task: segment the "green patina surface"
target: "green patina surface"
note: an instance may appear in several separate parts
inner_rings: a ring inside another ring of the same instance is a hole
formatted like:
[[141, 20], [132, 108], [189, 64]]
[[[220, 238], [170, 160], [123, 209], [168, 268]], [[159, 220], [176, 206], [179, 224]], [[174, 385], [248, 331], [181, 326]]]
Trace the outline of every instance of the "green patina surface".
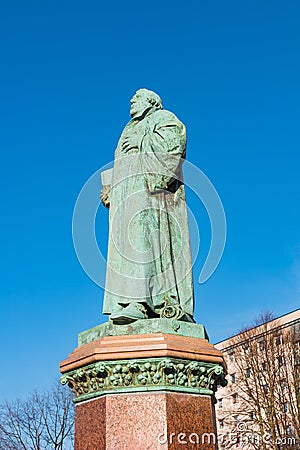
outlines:
[[111, 361], [103, 361], [94, 363], [69, 372], [63, 375], [61, 379], [62, 384], [68, 384], [76, 396], [75, 402], [79, 402], [91, 398], [111, 393], [122, 393], [146, 391], [161, 391], [168, 390], [198, 394], [213, 395], [216, 390], [218, 385], [226, 385], [224, 369], [220, 364], [212, 363], [202, 362], [176, 358], [145, 358], [145, 359]]
[[151, 319], [147, 320], [138, 320], [130, 324], [122, 325], [115, 325], [111, 322], [107, 322], [96, 326], [88, 330], [79, 333], [78, 338], [78, 346], [97, 340], [105, 336], [116, 336], [140, 334], [149, 334], [162, 333], [199, 338], [208, 339], [208, 337], [204, 325], [175, 320], [165, 319]]

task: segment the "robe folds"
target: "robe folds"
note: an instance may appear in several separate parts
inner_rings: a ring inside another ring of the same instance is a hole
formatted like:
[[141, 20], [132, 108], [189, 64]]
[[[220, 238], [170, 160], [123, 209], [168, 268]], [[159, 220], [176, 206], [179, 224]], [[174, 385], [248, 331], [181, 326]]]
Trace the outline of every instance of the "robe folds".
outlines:
[[[151, 111], [141, 120], [132, 120], [125, 126], [116, 149], [109, 198], [110, 202], [109, 219], [109, 240], [103, 314], [113, 314], [132, 302], [143, 302], [146, 306], [157, 315], [167, 301], [180, 306], [182, 310], [192, 316], [193, 312], [193, 292], [192, 269], [189, 233], [184, 187], [182, 175], [182, 165], [185, 159], [186, 139], [185, 127], [172, 112], [164, 110]], [[126, 152], [121, 148], [125, 139], [135, 141], [137, 146]]]

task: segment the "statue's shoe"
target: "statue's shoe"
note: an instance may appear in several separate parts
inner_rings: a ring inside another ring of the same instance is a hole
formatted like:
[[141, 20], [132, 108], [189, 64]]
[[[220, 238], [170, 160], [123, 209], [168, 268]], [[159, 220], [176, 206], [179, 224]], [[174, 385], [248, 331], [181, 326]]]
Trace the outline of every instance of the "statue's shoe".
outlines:
[[137, 303], [132, 303], [127, 306], [123, 310], [113, 314], [110, 317], [114, 324], [118, 324], [120, 325], [124, 324], [128, 324], [140, 319], [146, 319], [148, 318], [146, 309], [143, 304], [136, 302]]

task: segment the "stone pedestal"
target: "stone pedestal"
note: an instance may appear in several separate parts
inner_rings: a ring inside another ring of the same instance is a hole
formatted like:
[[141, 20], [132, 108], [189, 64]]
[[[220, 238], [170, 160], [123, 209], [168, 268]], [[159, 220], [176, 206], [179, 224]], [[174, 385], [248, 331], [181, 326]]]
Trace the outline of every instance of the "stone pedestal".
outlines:
[[203, 326], [161, 319], [136, 321], [133, 325], [115, 326], [109, 323], [101, 325], [79, 335], [79, 347], [65, 360], [61, 363], [62, 383], [70, 386], [75, 394], [76, 409], [75, 416], [75, 450], [99, 450], [126, 449], [130, 450], [200, 448], [204, 450], [213, 450], [217, 449], [214, 407], [214, 393], [218, 384], [224, 384], [225, 380], [224, 364], [222, 354], [209, 343]]

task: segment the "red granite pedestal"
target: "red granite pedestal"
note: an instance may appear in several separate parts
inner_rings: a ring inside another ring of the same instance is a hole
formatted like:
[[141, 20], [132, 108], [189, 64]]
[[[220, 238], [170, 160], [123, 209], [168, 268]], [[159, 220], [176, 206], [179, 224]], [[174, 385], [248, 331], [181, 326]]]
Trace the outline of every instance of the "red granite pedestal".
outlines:
[[216, 450], [216, 433], [214, 417], [214, 408], [211, 396], [171, 392], [153, 392], [148, 393], [114, 394], [105, 396], [76, 405], [75, 445], [74, 450], [100, 450], [104, 449], [133, 450], [144, 450], [189, 449]]
[[61, 365], [62, 383], [68, 383], [76, 395], [75, 428], [75, 450], [139, 450], [192, 449], [217, 450], [214, 404], [214, 395], [218, 382], [224, 380], [224, 365], [222, 353], [213, 347], [206, 339], [160, 333], [148, 335], [108, 336], [78, 347]]

